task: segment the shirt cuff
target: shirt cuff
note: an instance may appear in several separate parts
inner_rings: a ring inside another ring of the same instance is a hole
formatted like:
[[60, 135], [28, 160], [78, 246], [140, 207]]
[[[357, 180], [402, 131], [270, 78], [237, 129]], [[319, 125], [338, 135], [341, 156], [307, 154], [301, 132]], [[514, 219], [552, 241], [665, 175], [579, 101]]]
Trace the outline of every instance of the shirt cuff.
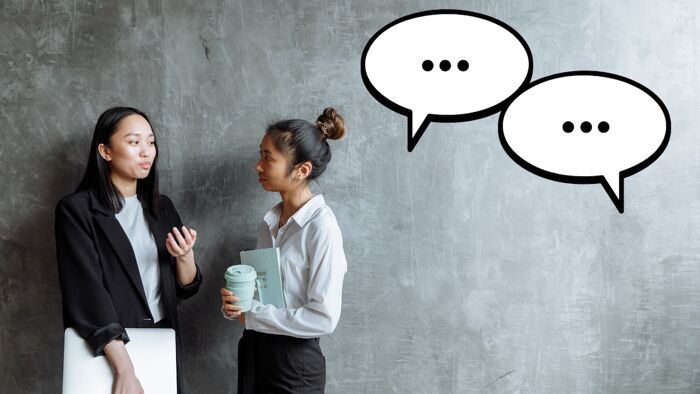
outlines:
[[250, 313], [246, 313], [245, 318], [245, 328], [248, 330], [255, 330], [256, 326], [255, 323], [254, 314]]
[[188, 298], [197, 293], [198, 290], [202, 282], [202, 278], [201, 271], [198, 265], [195, 263], [196, 272], [195, 277], [189, 284], [183, 285], [177, 279], [176, 275], [175, 281], [177, 285], [176, 292], [178, 297], [184, 299]]

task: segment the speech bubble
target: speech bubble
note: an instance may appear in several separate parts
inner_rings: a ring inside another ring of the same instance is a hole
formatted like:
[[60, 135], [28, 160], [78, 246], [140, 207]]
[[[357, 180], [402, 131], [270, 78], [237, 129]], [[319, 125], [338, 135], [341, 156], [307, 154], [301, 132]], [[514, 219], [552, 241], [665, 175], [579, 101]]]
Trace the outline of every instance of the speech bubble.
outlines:
[[644, 169], [656, 160], [664, 151], [670, 139], [671, 121], [667, 108], [658, 96], [641, 84], [625, 77], [609, 73], [594, 71], [576, 71], [551, 75], [533, 82], [528, 89], [518, 94], [499, 117], [499, 139], [505, 151], [518, 164], [532, 173], [554, 181], [578, 184], [601, 183], [619, 212], [624, 213], [624, 179]]
[[456, 122], [478, 119], [501, 111], [505, 103], [531, 80], [532, 72], [532, 55], [525, 41], [513, 28], [492, 17], [462, 10], [431, 10], [405, 16], [390, 23], [373, 35], [364, 48], [361, 59], [362, 79], [369, 92], [382, 104], [392, 110], [408, 117], [408, 152], [412, 151], [426, 129], [431, 122]]

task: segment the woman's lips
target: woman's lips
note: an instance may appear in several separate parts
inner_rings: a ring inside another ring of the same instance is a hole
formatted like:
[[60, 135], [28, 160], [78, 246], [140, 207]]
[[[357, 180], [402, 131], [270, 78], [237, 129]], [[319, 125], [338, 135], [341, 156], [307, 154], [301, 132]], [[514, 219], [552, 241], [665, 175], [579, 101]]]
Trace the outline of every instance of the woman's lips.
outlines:
[[142, 163], [138, 165], [140, 166], [140, 167], [144, 169], [150, 169], [151, 167], [151, 163]]

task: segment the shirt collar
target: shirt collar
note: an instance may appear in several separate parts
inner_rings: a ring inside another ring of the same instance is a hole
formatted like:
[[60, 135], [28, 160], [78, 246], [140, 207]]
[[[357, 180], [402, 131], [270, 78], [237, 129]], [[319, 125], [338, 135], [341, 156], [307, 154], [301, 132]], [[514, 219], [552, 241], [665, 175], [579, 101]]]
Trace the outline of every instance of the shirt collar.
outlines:
[[[326, 204], [322, 194], [318, 194], [311, 199], [300, 208], [289, 220], [294, 220], [300, 227], [304, 227], [307, 222], [312, 218], [319, 208]], [[270, 228], [278, 224], [281, 214], [282, 204], [281, 202], [266, 213], [263, 219]]]

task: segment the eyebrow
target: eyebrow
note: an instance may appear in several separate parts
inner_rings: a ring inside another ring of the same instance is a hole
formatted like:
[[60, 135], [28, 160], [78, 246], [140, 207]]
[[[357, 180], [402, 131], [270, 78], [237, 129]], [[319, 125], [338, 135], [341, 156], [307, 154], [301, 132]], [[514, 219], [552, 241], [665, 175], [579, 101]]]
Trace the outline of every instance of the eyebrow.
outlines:
[[262, 152], [269, 154], [271, 154], [271, 151], [262, 148], [262, 145], [259, 146]]
[[[133, 136], [140, 137], [142, 133], [132, 132], [125, 135], [125, 139], [127, 137]], [[151, 134], [147, 135], [147, 138], [152, 137], [154, 137], [154, 135], [153, 133], [149, 133]]]

